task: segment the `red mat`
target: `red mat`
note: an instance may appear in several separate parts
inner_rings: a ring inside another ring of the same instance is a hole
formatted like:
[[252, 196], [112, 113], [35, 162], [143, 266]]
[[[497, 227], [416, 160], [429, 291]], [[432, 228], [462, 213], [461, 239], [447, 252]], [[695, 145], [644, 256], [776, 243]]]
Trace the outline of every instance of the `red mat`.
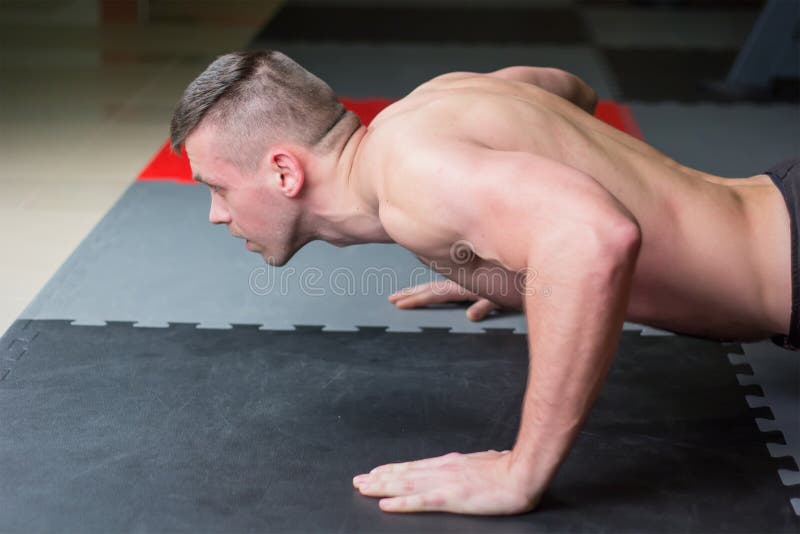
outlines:
[[[181, 156], [174, 154], [167, 141], [138, 176], [137, 180], [145, 181], [152, 180], [173, 180], [184, 183], [190, 183], [194, 184], [189, 163], [184, 150]], [[636, 123], [630, 110], [627, 106], [609, 101], [600, 101], [597, 107], [595, 116], [601, 120], [639, 139], [643, 139], [640, 129]], [[378, 98], [354, 100], [342, 98], [342, 103], [349, 109], [358, 114], [364, 124], [369, 124], [378, 113], [395, 100]]]

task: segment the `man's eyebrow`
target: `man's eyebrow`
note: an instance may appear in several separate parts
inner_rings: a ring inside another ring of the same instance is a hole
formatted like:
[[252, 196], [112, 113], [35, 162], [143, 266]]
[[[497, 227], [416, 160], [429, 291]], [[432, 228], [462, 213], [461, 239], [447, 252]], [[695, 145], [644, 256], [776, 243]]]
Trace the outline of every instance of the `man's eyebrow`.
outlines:
[[206, 183], [204, 178], [199, 175], [200, 174], [195, 174], [193, 177], [194, 181], [198, 182], [202, 184]]

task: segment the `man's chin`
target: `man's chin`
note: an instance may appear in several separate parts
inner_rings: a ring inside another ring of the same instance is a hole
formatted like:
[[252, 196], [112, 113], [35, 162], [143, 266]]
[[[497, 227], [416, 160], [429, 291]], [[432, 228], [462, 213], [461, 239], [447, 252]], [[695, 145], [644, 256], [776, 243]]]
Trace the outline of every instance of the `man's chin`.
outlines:
[[273, 256], [269, 256], [261, 252], [262, 257], [267, 264], [274, 267], [282, 267], [288, 263], [289, 258], [277, 258]]
[[277, 267], [281, 267], [287, 264], [292, 257], [294, 256], [294, 252], [293, 252], [279, 256], [272, 255], [264, 251], [259, 251], [258, 252], [267, 264], [271, 266]]
[[267, 264], [277, 267], [281, 267], [287, 264], [302, 247], [302, 246], [292, 250], [286, 250], [279, 256], [271, 255], [263, 251], [258, 251]]

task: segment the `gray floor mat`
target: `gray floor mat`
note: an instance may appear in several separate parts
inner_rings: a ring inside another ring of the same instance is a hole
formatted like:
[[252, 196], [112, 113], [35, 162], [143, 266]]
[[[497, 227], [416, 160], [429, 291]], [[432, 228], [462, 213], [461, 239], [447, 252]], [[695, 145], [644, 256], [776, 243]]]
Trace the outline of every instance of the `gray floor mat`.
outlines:
[[[326, 330], [353, 331], [359, 326], [388, 326], [391, 331], [420, 331], [421, 327], [451, 328], [455, 332], [483, 332], [484, 327], [527, 331], [521, 314], [505, 314], [476, 323], [466, 320], [463, 306], [418, 310], [398, 310], [386, 300], [389, 294], [410, 285], [440, 279], [410, 253], [395, 245], [367, 245], [339, 248], [320, 242], [306, 246], [283, 268], [273, 268], [245, 249], [241, 240], [232, 238], [224, 228], [211, 226], [206, 219], [209, 202], [207, 188], [166, 182], [135, 182], [21, 315], [22, 319], [67, 319], [79, 324], [104, 324], [108, 321], [133, 321], [139, 326], [166, 326], [170, 322], [200, 323], [200, 328], [229, 328], [231, 324], [254, 324], [270, 329], [293, 329], [295, 325], [324, 325]], [[641, 328], [632, 324], [627, 329]]]
[[762, 173], [780, 161], [800, 154], [800, 105], [736, 105], [698, 104], [689, 105], [672, 103], [654, 104], [631, 103], [630, 107], [645, 138], [649, 143], [681, 163], [705, 171], [728, 177], [742, 177]]
[[578, 74], [597, 91], [601, 98], [616, 98], [619, 92], [601, 53], [588, 46], [515, 46], [427, 45], [373, 44], [347, 44], [334, 42], [318, 43], [288, 43], [269, 41], [252, 42], [250, 48], [272, 48], [280, 50], [326, 81], [340, 94], [355, 98], [368, 97], [402, 97], [423, 82], [440, 74], [458, 70], [485, 72], [512, 65], [530, 65], [558, 67]]
[[397, 331], [419, 331], [419, 327], [451, 327], [460, 332], [481, 332], [483, 327], [518, 328], [524, 324], [519, 314], [472, 324], [465, 319], [463, 309], [399, 311], [386, 300], [389, 294], [412, 284], [432, 280], [434, 275], [411, 254], [395, 245], [368, 245], [340, 248], [313, 242], [298, 253], [287, 268], [272, 268], [244, 248], [243, 241], [231, 237], [224, 227], [212, 227], [206, 220], [209, 200], [206, 188], [168, 183], [139, 183], [134, 183], [23, 313], [25, 319], [69, 319], [81, 324], [103, 324], [107, 321], [136, 321], [142, 326], [165, 326], [169, 322], [194, 322], [203, 327], [227, 328], [231, 324], [256, 324], [272, 329], [291, 329], [298, 324], [325, 325], [327, 330], [353, 330], [358, 326], [388, 326]]

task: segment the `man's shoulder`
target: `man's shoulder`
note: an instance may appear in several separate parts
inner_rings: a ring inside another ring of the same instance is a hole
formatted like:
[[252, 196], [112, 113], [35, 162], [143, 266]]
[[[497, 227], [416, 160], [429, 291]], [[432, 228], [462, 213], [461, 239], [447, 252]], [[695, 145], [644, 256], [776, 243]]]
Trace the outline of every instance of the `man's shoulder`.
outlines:
[[433, 118], [430, 113], [407, 111], [396, 115], [374, 128], [370, 127], [361, 150], [360, 159], [369, 163], [370, 168], [387, 178], [397, 175], [405, 176], [407, 180], [410, 174], [427, 173], [443, 166], [453, 167], [461, 159], [469, 154], [469, 140], [460, 129], [437, 125], [444, 121]]
[[[370, 129], [383, 128], [390, 123], [396, 130], [442, 118], [438, 114], [452, 114], [457, 113], [462, 115], [466, 112], [465, 105], [472, 107], [492, 102], [494, 98], [502, 96], [502, 90], [498, 90], [498, 83], [502, 86], [503, 82], [482, 74], [462, 72], [451, 72], [436, 77], [421, 84], [405, 96], [383, 109], [371, 122]], [[438, 128], [446, 127], [446, 124], [437, 124]]]
[[508, 122], [518, 116], [519, 99], [512, 98], [492, 85], [493, 81], [486, 85], [470, 78], [487, 78], [481, 74], [454, 72], [435, 78], [386, 108], [372, 120], [360, 155], [372, 170], [386, 176], [419, 172], [427, 174], [434, 170], [447, 167], [462, 175], [472, 166], [472, 154], [476, 146], [492, 147], [498, 129], [504, 131], [509, 129]]

